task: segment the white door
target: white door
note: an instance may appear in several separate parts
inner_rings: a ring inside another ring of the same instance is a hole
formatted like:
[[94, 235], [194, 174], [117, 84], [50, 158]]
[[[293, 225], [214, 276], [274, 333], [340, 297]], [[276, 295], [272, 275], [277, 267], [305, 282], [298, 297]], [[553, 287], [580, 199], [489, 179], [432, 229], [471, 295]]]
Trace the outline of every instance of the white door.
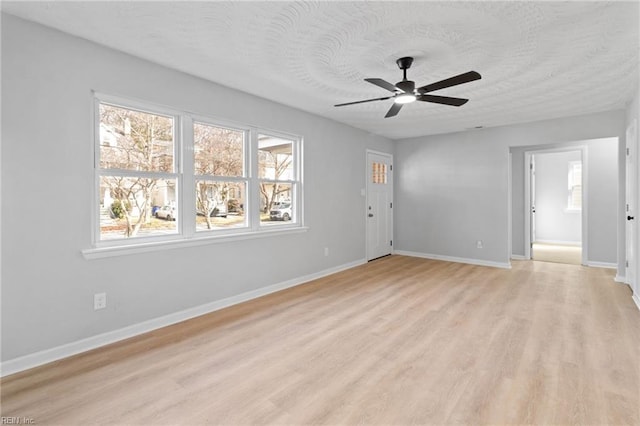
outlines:
[[393, 192], [392, 155], [368, 151], [367, 156], [367, 218], [367, 261], [391, 254], [392, 250], [392, 226]]
[[626, 201], [625, 224], [626, 257], [625, 280], [632, 288], [635, 294], [638, 294], [638, 286], [636, 276], [635, 254], [637, 249], [636, 228], [636, 221], [635, 217], [636, 213], [636, 175], [637, 153], [637, 131], [635, 119], [627, 129], [626, 134]]

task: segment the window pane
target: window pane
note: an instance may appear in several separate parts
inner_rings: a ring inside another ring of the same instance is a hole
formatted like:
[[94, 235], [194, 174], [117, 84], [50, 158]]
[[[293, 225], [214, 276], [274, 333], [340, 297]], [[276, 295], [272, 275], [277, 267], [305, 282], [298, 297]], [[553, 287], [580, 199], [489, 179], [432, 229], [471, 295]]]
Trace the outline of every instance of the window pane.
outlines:
[[123, 108], [105, 104], [100, 104], [100, 167], [104, 169], [118, 169], [169, 172], [174, 172], [174, 127], [173, 118]]
[[387, 184], [387, 164], [383, 163], [372, 162], [372, 183], [379, 184]]
[[258, 145], [259, 149], [258, 156], [258, 174], [260, 178], [275, 180], [294, 180], [293, 171], [293, 141], [282, 139], [264, 135], [258, 135]]
[[231, 176], [243, 176], [243, 156], [244, 132], [235, 130], [217, 127], [200, 123], [194, 123], [194, 143], [195, 171], [196, 175]]
[[246, 182], [233, 182], [202, 180], [196, 181], [196, 229], [199, 231], [223, 228], [242, 227], [246, 227], [246, 221], [244, 212], [244, 208], [246, 196]]
[[582, 203], [582, 190], [581, 185], [577, 185], [572, 188], [572, 190], [570, 196], [570, 203], [569, 208], [572, 209], [581, 209]]
[[179, 216], [176, 201], [176, 180], [155, 179], [114, 176], [101, 176], [100, 181], [100, 240], [106, 240], [172, 234], [177, 232], [176, 220]]
[[260, 219], [261, 223], [273, 223], [286, 222], [295, 218], [294, 207], [292, 201], [292, 185], [288, 183], [264, 183], [260, 183], [261, 203]]

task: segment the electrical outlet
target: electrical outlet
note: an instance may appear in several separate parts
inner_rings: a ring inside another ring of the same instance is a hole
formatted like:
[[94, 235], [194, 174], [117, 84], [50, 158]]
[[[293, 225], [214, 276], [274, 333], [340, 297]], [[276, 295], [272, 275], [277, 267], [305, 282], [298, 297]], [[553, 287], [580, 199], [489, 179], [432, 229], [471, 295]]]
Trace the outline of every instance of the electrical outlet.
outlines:
[[106, 308], [107, 301], [106, 297], [106, 293], [96, 293], [98, 294], [94, 294], [94, 310], [98, 310]]
[[478, 249], [482, 249], [483, 247], [483, 241], [481, 240], [477, 240], [476, 245], [476, 246]]
[[329, 249], [330, 248], [326, 247], [324, 249], [324, 255], [325, 257], [329, 256]]

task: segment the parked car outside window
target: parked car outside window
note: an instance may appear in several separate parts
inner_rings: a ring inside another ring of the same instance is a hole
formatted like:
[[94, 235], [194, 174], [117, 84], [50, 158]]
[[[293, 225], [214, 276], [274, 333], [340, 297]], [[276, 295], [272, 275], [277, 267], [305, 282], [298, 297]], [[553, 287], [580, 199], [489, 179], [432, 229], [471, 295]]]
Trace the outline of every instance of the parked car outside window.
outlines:
[[164, 206], [163, 206], [155, 212], [155, 217], [165, 219], [171, 221], [175, 221], [177, 218], [177, 210], [176, 208], [171, 206], [166, 205]]
[[291, 203], [276, 203], [270, 211], [270, 220], [281, 220], [286, 221], [291, 220], [292, 214]]
[[[228, 209], [226, 203], [219, 203], [210, 211], [209, 216], [212, 217], [221, 217], [226, 218], [228, 214]], [[198, 215], [205, 216], [206, 214], [203, 210], [199, 209], [196, 212]]]

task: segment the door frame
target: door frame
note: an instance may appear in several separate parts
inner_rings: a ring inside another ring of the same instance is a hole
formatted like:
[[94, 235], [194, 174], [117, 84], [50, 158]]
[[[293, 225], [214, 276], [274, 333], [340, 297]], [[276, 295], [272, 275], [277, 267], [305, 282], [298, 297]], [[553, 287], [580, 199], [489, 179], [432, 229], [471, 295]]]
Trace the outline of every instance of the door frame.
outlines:
[[[363, 211], [363, 219], [365, 222], [365, 260], [370, 261], [370, 253], [369, 234], [370, 222], [367, 218], [369, 202], [369, 193], [371, 184], [369, 177], [369, 154], [373, 154], [383, 156], [389, 158], [390, 169], [388, 172], [389, 179], [391, 183], [390, 188], [392, 204], [394, 201], [394, 188], [395, 182], [393, 172], [393, 154], [385, 152], [370, 149], [366, 149], [365, 154], [365, 203]], [[394, 208], [391, 208], [389, 219], [389, 225], [391, 242], [394, 240]], [[391, 254], [394, 254], [395, 246], [391, 244]]]
[[524, 156], [525, 188], [524, 205], [524, 258], [531, 261], [531, 228], [532, 224], [531, 187], [531, 175], [530, 170], [531, 156], [536, 154], [568, 152], [577, 151], [581, 152], [582, 172], [582, 189], [581, 230], [581, 246], [582, 252], [581, 265], [588, 265], [588, 176], [587, 145], [576, 145], [563, 147], [544, 149], [536, 149], [525, 151]]
[[[630, 286], [633, 291], [633, 297], [638, 298], [638, 251], [638, 217], [634, 221], [634, 226], [630, 226], [630, 222], [627, 218], [628, 215], [638, 216], [638, 194], [640, 190], [638, 183], [638, 168], [637, 163], [639, 159], [638, 152], [638, 135], [637, 120], [633, 119], [631, 123], [627, 126], [625, 133], [625, 146], [626, 150], [625, 155], [625, 208], [623, 216], [625, 225], [625, 271], [624, 282]], [[630, 159], [632, 163], [631, 170], [629, 166]], [[629, 187], [629, 181], [633, 184]]]

